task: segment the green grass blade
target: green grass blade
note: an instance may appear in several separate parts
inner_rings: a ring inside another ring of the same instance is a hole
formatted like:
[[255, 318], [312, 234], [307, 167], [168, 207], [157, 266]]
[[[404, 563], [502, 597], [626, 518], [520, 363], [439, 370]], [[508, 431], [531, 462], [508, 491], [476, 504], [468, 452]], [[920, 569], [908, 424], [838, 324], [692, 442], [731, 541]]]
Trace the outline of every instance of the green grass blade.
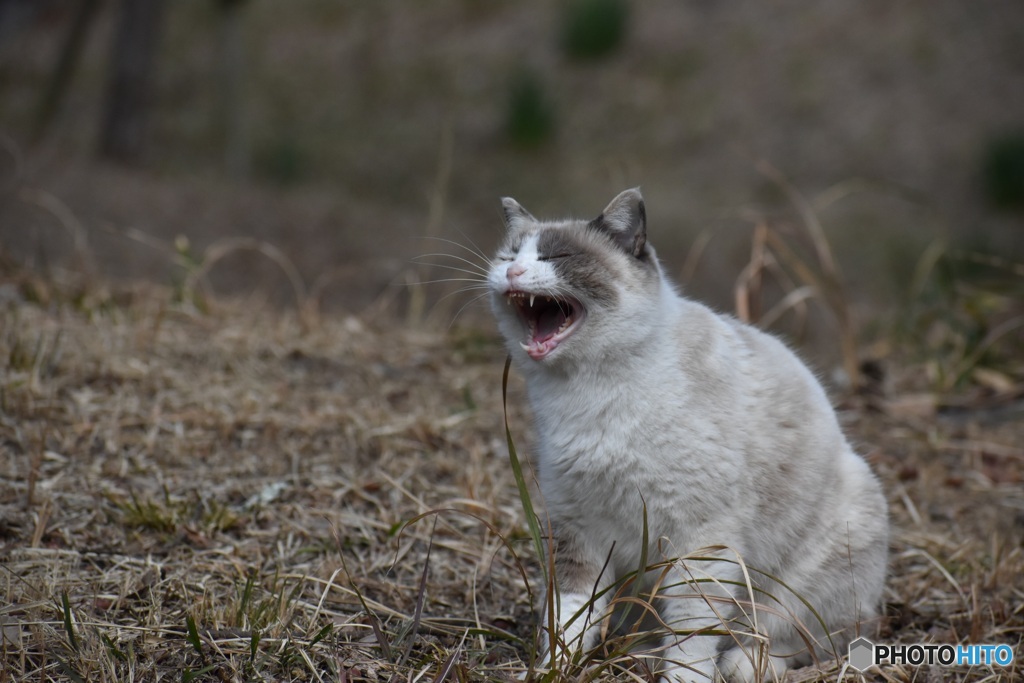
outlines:
[[67, 593], [66, 591], [61, 594], [63, 620], [67, 635], [70, 647], [74, 652], [78, 653], [80, 649], [79, 643], [74, 629], [71, 610]]
[[[554, 578], [553, 555], [545, 552], [544, 541], [541, 531], [539, 520], [534, 510], [523, 471], [510, 430], [507, 411], [507, 391], [509, 372], [511, 364], [511, 356], [507, 356], [503, 372], [502, 384], [503, 413], [509, 458], [523, 509], [545, 583], [547, 595], [547, 611], [549, 646], [549, 652], [553, 654], [557, 648], [556, 621], [554, 611], [555, 601], [550, 597], [556, 595]], [[531, 662], [528, 676], [532, 676], [534, 654], [531, 650]]]
[[250, 572], [247, 577], [245, 585], [241, 594], [236, 612], [235, 625], [241, 628], [246, 627], [246, 615], [252, 599], [255, 581], [255, 572]]
[[250, 665], [255, 662], [261, 637], [261, 631], [258, 629], [253, 629], [250, 638]]
[[509, 457], [521, 502], [527, 521], [531, 537], [534, 543], [538, 558], [546, 579], [548, 573], [545, 561], [544, 543], [538, 518], [534, 510], [524, 474], [510, 430], [507, 412], [507, 391], [508, 379], [512, 356], [508, 356], [504, 367], [502, 383], [503, 412]]
[[310, 640], [309, 647], [312, 648], [319, 642], [333, 632], [334, 624], [328, 623], [318, 631], [316, 635]]
[[65, 675], [74, 683], [86, 683], [86, 681], [77, 670], [72, 667], [69, 662], [58, 656], [56, 658], [59, 665]]
[[204, 675], [214, 670], [217, 667], [214, 665], [209, 665], [194, 671], [187, 667], [186, 667], [182, 673], [182, 683], [190, 683], [193, 681], [197, 680]]
[[203, 661], [205, 661], [205, 655], [202, 646], [202, 642], [198, 633], [195, 621], [191, 615], [186, 615], [186, 621], [187, 639]]
[[104, 645], [108, 653], [118, 661], [124, 663], [128, 661], [127, 656], [108, 635], [101, 633], [100, 638]]
[[[642, 539], [640, 557], [630, 594], [632, 598], [639, 599], [644, 586], [644, 576], [649, 569], [648, 565], [649, 535], [648, 514], [645, 500], [641, 492], [640, 496], [642, 504]], [[627, 623], [630, 615], [632, 602], [627, 602], [623, 609], [614, 631], [618, 631], [621, 627]]]

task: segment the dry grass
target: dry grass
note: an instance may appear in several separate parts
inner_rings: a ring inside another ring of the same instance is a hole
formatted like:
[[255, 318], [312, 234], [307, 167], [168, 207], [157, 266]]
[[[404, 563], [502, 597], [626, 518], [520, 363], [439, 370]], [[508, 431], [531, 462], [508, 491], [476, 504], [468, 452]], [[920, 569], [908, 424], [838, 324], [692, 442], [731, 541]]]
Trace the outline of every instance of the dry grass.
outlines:
[[[7, 264], [0, 287], [0, 591], [3, 662], [0, 681], [321, 680], [507, 680], [526, 669], [535, 633], [530, 601], [543, 582], [510, 469], [501, 418], [502, 350], [490, 330], [423, 331], [381, 319], [303, 317], [242, 301], [217, 301], [203, 313], [168, 289], [136, 286], [126, 289], [32, 275]], [[924, 392], [915, 366], [904, 365], [870, 392], [847, 398], [840, 412], [848, 431], [872, 462], [889, 492], [894, 531], [883, 640], [890, 642], [1010, 642], [1020, 657], [1024, 626], [1024, 414], [1019, 386], [938, 411], [936, 395]], [[1013, 680], [1022, 675], [1019, 659], [1012, 670], [891, 667], [867, 677], [874, 681]], [[509, 422], [522, 452], [529, 442], [519, 383], [512, 379]], [[789, 680], [835, 680], [838, 668], [795, 673]]]

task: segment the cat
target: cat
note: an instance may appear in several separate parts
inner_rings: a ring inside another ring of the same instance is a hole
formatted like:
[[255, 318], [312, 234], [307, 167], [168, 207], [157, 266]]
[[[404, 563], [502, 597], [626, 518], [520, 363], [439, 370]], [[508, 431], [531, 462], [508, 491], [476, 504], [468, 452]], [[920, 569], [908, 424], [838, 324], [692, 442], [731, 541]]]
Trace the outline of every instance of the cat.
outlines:
[[[538, 437], [534, 462], [550, 529], [557, 592], [545, 598], [556, 602], [558, 653], [542, 648], [542, 661], [553, 664], [573, 651], [589, 651], [597, 645], [616, 580], [638, 569], [639, 559], [674, 560], [661, 580], [657, 603], [661, 620], [678, 633], [667, 632], [658, 661], [662, 681], [758, 681], [839, 651], [876, 620], [886, 571], [888, 539], [887, 505], [877, 478], [846, 441], [825, 392], [813, 374], [779, 339], [681, 296], [663, 272], [647, 234], [646, 208], [639, 188], [619, 193], [595, 220], [538, 221], [512, 198], [502, 199], [506, 236], [486, 276], [492, 309], [516, 370], [523, 375]], [[767, 639], [739, 636], [738, 624], [755, 625]], [[757, 598], [752, 612], [745, 587], [748, 575]], [[697, 550], [705, 559], [685, 558]]]

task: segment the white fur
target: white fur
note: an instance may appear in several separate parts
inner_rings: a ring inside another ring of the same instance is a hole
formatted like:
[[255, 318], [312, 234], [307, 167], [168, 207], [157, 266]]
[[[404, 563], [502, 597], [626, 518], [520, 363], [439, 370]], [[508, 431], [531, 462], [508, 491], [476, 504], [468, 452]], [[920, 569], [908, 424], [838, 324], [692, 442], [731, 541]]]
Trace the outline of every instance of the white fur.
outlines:
[[[516, 366], [524, 376], [539, 438], [535, 459], [544, 504], [557, 535], [571, 540], [573, 562], [589, 570], [588, 581], [560, 580], [559, 621], [569, 647], [593, 648], [599, 633], [579, 619], [568, 629], [566, 625], [595, 592], [594, 579], [610, 555], [611, 561], [598, 583], [598, 591], [638, 566], [646, 507], [650, 562], [680, 558], [671, 571], [660, 609], [663, 620], [679, 629], [723, 628], [715, 609], [728, 619], [736, 610], [714, 596], [748, 596], [728, 583], [693, 583], [687, 579], [710, 577], [720, 582], [745, 581], [736, 558], [785, 582], [792, 592], [752, 571], [750, 577], [782, 603], [760, 597], [756, 620], [759, 631], [769, 637], [771, 659], [761, 663], [748, 640], [720, 635], [667, 640], [661, 674], [666, 681], [709, 680], [717, 675], [733, 681], [750, 681], [811, 659], [793, 624], [803, 624], [817, 643], [813, 657], [828, 656], [833, 650], [820, 624], [794, 592], [813, 606], [825, 623], [840, 654], [860, 630], [868, 631], [880, 600], [887, 555], [886, 503], [875, 476], [846, 442], [824, 391], [807, 367], [777, 339], [680, 296], [659, 270], [654, 290], [632, 279], [624, 251], [616, 252], [612, 277], [618, 296], [615, 311], [590, 311], [581, 328], [548, 358], [534, 362], [518, 345], [522, 333], [514, 314], [502, 300], [512, 263], [524, 267], [516, 286], [531, 291], [559, 291], [558, 275], [547, 262], [537, 260], [536, 235], [540, 230], [572, 227], [537, 223], [512, 260], [496, 260], [489, 276], [495, 312]], [[685, 560], [686, 556], [708, 546], [725, 546], [716, 562]], [[607, 596], [595, 602], [591, 626], [606, 614]]]

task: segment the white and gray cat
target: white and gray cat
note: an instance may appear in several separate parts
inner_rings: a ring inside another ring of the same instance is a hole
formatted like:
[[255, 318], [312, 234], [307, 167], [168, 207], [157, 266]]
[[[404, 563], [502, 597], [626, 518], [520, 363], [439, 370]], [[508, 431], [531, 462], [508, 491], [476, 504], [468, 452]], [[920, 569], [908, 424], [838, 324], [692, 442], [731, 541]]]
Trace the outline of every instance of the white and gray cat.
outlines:
[[[844, 649], [850, 639], [874, 627], [886, 572], [888, 527], [886, 502], [877, 479], [845, 439], [824, 391], [810, 370], [778, 339], [682, 297], [664, 275], [646, 233], [645, 207], [637, 188], [620, 193], [595, 220], [538, 221], [510, 197], [502, 200], [507, 235], [487, 275], [492, 307], [516, 368], [524, 375], [537, 430], [536, 468], [546, 513], [551, 523], [557, 593], [558, 640], [570, 650], [595, 647], [615, 581], [636, 569], [645, 549], [650, 563], [677, 558], [661, 584], [657, 606], [662, 620], [673, 629], [660, 654], [660, 675], [667, 681], [756, 681]], [[712, 560], [686, 560], [687, 553], [718, 546]], [[768, 639], [738, 636], [737, 624], [755, 628]], [[754, 606], [746, 595], [747, 575], [754, 586]], [[646, 524], [649, 548], [641, 548]]]

